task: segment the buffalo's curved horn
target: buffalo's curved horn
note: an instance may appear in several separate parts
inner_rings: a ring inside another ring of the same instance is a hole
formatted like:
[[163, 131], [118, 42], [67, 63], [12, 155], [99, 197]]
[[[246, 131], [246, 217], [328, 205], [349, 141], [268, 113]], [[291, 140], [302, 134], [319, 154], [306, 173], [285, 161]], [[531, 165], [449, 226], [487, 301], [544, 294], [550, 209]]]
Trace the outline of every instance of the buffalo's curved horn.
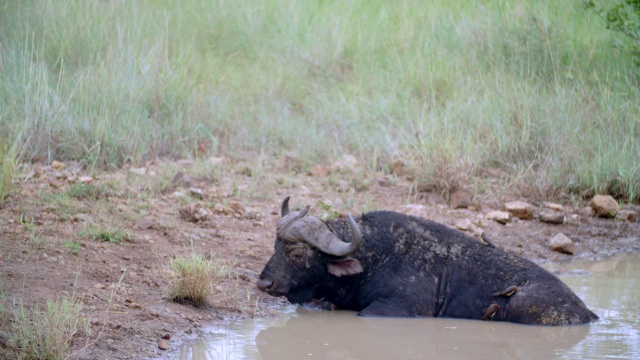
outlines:
[[358, 226], [354, 219], [349, 214], [349, 219], [352, 235], [352, 239], [350, 243], [344, 242], [331, 232], [327, 226], [319, 219], [315, 217], [311, 217], [301, 218], [287, 227], [289, 228], [282, 232], [282, 237], [291, 240], [303, 240], [324, 252], [331, 255], [342, 257], [350, 255], [356, 252], [362, 243], [362, 235]]
[[301, 219], [309, 212], [310, 206], [308, 205], [302, 210], [297, 212], [289, 213], [288, 208], [288, 197], [283, 203], [283, 211], [286, 207], [287, 214], [282, 217], [279, 222], [277, 226], [276, 233], [277, 237], [281, 237], [286, 238], [286, 233], [288, 228]]
[[284, 217], [289, 214], [289, 205], [288, 205], [290, 198], [290, 196], [287, 196], [283, 201], [281, 207], [281, 217]]

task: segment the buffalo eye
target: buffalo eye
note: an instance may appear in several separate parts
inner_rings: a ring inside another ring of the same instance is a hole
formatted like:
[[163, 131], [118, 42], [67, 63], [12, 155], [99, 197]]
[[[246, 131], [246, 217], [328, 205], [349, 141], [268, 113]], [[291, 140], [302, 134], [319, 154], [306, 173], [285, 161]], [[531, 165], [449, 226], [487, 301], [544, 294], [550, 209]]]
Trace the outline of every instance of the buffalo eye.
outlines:
[[303, 250], [301, 249], [296, 249], [290, 253], [290, 258], [296, 261], [301, 261], [305, 258], [305, 254]]

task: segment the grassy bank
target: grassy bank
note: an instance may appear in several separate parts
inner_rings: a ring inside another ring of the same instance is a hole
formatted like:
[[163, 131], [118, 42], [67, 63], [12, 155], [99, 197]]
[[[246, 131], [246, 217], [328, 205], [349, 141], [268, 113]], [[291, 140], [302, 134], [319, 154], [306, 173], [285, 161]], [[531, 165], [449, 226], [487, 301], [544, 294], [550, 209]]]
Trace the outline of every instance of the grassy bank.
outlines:
[[92, 166], [111, 167], [162, 157], [187, 157], [255, 151], [276, 158], [288, 151], [295, 151], [306, 165], [334, 160], [346, 152], [357, 157], [371, 170], [388, 167], [393, 160], [402, 159], [419, 178], [436, 178], [448, 184], [475, 185], [481, 192], [483, 179], [499, 174], [504, 187], [526, 195], [607, 192], [634, 200], [640, 199], [640, 119], [638, 82], [630, 59], [613, 51], [610, 46], [614, 34], [605, 30], [601, 19], [582, 10], [580, 1], [488, 0], [471, 4], [465, 1], [297, 1], [275, 0], [243, 1], [55, 1], [0, 1], [0, 138], [16, 141], [19, 161], [83, 160]]

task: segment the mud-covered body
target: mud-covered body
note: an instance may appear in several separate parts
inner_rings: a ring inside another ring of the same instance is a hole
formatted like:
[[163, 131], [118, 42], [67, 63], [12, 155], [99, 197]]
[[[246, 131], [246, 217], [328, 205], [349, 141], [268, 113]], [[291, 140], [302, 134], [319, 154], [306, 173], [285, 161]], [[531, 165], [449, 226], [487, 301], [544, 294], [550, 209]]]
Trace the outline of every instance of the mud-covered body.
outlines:
[[[286, 296], [292, 303], [303, 303], [317, 298], [331, 303], [339, 309], [355, 310], [364, 316], [430, 317], [446, 317], [476, 319], [487, 318], [486, 311], [492, 311], [491, 320], [529, 324], [562, 325], [586, 323], [598, 319], [571, 290], [555, 276], [532, 262], [494, 247], [486, 246], [464, 234], [441, 224], [389, 211], [379, 211], [366, 214], [355, 220], [362, 234], [362, 240], [356, 251], [346, 256], [329, 255], [304, 241], [276, 238], [275, 253], [263, 270], [258, 284], [261, 289], [274, 296]], [[352, 234], [349, 222], [344, 218], [323, 222], [330, 232], [346, 243], [351, 242]]]

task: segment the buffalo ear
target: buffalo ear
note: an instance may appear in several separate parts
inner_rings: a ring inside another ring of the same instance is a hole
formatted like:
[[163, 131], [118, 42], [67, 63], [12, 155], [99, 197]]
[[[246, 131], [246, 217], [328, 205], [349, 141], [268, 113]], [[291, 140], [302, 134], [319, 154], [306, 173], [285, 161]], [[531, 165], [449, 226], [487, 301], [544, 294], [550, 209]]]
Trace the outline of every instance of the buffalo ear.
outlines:
[[339, 277], [346, 275], [354, 275], [363, 272], [363, 267], [359, 260], [351, 257], [347, 257], [334, 260], [330, 260], [327, 265], [328, 272], [333, 275]]

